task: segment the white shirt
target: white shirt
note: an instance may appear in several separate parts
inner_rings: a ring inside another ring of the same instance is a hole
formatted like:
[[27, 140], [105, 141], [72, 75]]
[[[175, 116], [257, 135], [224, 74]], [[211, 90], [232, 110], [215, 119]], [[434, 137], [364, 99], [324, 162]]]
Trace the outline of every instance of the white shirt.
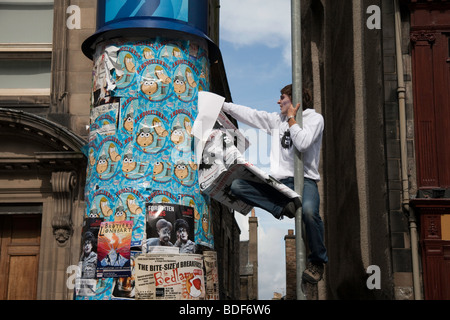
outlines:
[[[309, 178], [316, 181], [320, 181], [319, 167], [321, 146], [324, 127], [324, 121], [322, 115], [318, 114], [314, 109], [306, 109], [303, 113], [303, 128], [296, 124], [289, 128], [287, 117], [278, 112], [270, 113], [231, 103], [224, 103], [223, 110], [239, 121], [252, 127], [264, 130], [272, 136], [272, 145], [270, 155], [270, 170], [273, 177], [279, 180], [294, 176], [294, 164], [295, 150], [293, 146], [303, 154], [304, 173], [304, 177]], [[289, 141], [289, 133], [291, 142]]]

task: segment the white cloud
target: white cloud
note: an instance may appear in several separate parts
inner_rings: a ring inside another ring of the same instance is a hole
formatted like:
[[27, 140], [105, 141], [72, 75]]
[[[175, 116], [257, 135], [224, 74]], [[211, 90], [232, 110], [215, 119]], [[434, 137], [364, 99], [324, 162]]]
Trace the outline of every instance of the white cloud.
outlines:
[[286, 61], [290, 61], [291, 49], [291, 15], [290, 0], [223, 0], [221, 3], [221, 15], [220, 19], [221, 31], [221, 40], [232, 43], [238, 47], [261, 44], [271, 48], [280, 48]]

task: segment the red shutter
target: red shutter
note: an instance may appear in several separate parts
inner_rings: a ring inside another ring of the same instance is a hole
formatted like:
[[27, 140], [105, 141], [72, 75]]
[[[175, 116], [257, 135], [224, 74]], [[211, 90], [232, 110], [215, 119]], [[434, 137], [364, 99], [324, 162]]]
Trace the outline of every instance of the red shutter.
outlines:
[[417, 180], [419, 188], [450, 188], [450, 70], [449, 47], [449, 37], [445, 32], [439, 31], [416, 30], [411, 33], [411, 42], [413, 46], [412, 55], [412, 60], [414, 95], [415, 126], [416, 138], [415, 142], [417, 162]]

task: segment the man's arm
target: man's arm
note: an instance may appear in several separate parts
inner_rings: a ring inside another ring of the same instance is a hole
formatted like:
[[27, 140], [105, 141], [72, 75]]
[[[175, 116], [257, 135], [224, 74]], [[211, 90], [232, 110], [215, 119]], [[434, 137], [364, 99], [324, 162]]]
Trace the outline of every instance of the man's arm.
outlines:
[[297, 122], [295, 117], [300, 107], [299, 103], [295, 108], [291, 105], [289, 109], [287, 114], [289, 126], [290, 128], [291, 138], [294, 144], [298, 151], [303, 152], [307, 150], [310, 146], [314, 144], [317, 139], [322, 133], [324, 128], [324, 124], [323, 117], [319, 114], [316, 113], [314, 117], [308, 118], [308, 121], [303, 122], [303, 128], [300, 127]]
[[256, 110], [248, 107], [235, 104], [231, 103], [224, 103], [223, 107], [223, 111], [229, 114], [233, 117], [238, 121], [248, 125], [252, 127], [261, 129], [265, 130], [270, 133], [271, 129], [275, 128], [277, 122], [278, 114], [274, 113], [269, 113], [265, 111]]

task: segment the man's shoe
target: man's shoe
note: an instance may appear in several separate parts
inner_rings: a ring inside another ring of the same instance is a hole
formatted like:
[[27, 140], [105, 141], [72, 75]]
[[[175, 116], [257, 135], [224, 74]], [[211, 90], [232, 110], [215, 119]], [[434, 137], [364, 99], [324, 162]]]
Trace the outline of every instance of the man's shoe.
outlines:
[[289, 218], [293, 218], [295, 217], [296, 209], [295, 205], [293, 201], [291, 201], [284, 207], [281, 213], [281, 217], [285, 216]]
[[316, 263], [309, 262], [302, 276], [303, 280], [313, 284], [317, 283], [322, 279], [324, 270], [324, 266], [323, 263], [316, 264]]

